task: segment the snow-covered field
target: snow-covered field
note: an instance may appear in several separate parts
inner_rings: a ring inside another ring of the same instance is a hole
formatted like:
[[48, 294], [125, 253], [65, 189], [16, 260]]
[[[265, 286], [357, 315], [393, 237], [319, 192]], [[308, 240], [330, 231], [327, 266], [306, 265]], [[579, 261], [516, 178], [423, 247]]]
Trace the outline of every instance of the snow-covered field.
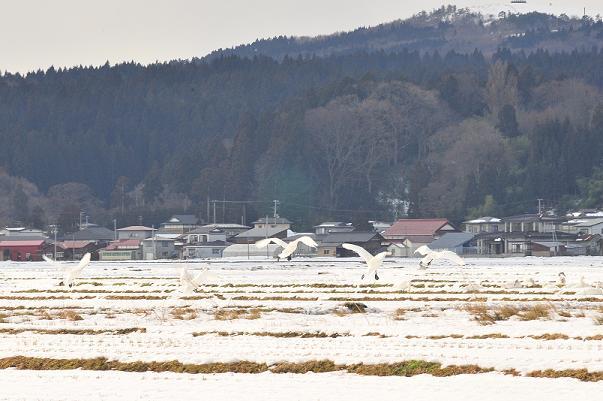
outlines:
[[[44, 263], [0, 263], [0, 359], [18, 356], [59, 359], [86, 359], [101, 357], [120, 362], [176, 362], [198, 364], [250, 361], [272, 366], [280, 362], [298, 363], [327, 359], [338, 365], [395, 363], [413, 360], [492, 368], [494, 372], [440, 377], [422, 375], [410, 377], [357, 375], [340, 371], [327, 373], [279, 374], [268, 371], [257, 374], [228, 373], [202, 374], [73, 370], [5, 370], [0, 373], [0, 399], [186, 399], [221, 394], [222, 399], [376, 399], [464, 399], [567, 399], [571, 396], [593, 401], [603, 395], [603, 381], [588, 382], [572, 378], [545, 379], [526, 376], [538, 370], [586, 369], [590, 372], [603, 372], [603, 295], [580, 295], [578, 289], [559, 294], [555, 285], [559, 272], [565, 272], [568, 284], [577, 283], [583, 275], [588, 283], [603, 282], [603, 257], [557, 258], [468, 259], [465, 268], [442, 265], [419, 271], [417, 259], [387, 260], [378, 280], [356, 287], [365, 266], [357, 259], [295, 259], [291, 263], [260, 260], [218, 260], [208, 265], [218, 277], [197, 293], [186, 296], [179, 291], [179, 263], [165, 262], [110, 263], [92, 262], [72, 290], [57, 285], [60, 273]], [[391, 285], [411, 279], [412, 289], [397, 292]], [[186, 263], [191, 270], [209, 267], [204, 263]], [[468, 289], [468, 284], [481, 285], [480, 289]], [[522, 286], [508, 285], [518, 279]]]

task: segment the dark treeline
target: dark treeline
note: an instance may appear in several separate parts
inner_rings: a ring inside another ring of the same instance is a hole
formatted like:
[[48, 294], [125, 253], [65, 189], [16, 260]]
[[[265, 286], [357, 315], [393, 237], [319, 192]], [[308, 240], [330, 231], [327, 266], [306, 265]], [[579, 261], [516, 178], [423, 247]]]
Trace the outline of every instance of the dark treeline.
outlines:
[[42, 225], [59, 221], [65, 231], [72, 227], [82, 209], [100, 224], [110, 224], [115, 217], [123, 224], [156, 224], [173, 212], [192, 212], [207, 218], [207, 199], [251, 201], [255, 203], [218, 205], [217, 220], [240, 221], [243, 213], [248, 220], [268, 212], [273, 198], [281, 200], [281, 213], [295, 221], [301, 230], [326, 217], [362, 222], [372, 218], [390, 219], [408, 212], [414, 216], [445, 216], [457, 220], [481, 214], [507, 214], [532, 210], [538, 197], [560, 208], [603, 204], [603, 52], [593, 48], [566, 52], [501, 50], [487, 57], [478, 50], [467, 53], [418, 52], [414, 50], [359, 52], [322, 57], [244, 58], [223, 55], [210, 61], [175, 62], [144, 67], [134, 64], [33, 72], [25, 76], [5, 73], [0, 79], [0, 188], [0, 223]]

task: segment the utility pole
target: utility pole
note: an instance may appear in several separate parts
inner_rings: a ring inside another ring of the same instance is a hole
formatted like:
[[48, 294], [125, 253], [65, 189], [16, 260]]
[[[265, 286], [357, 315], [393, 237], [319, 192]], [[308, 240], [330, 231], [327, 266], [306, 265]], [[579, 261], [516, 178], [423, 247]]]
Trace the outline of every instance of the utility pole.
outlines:
[[56, 259], [57, 251], [57, 238], [58, 224], [55, 224], [53, 228], [54, 240], [54, 251], [53, 258], [56, 262], [57, 258]]
[[[268, 215], [266, 215], [265, 220], [265, 239], [269, 238], [268, 237]], [[267, 250], [267, 259], [269, 259], [269, 248], [270, 244], [267, 244], [266, 248]]]
[[216, 202], [214, 199], [213, 204], [213, 223], [215, 226], [216, 222]]
[[115, 219], [113, 219], [114, 231], [114, 240], [117, 240], [117, 220]]
[[280, 201], [278, 200], [273, 200], [274, 205], [273, 209], [274, 207], [274, 217], [275, 219], [279, 216], [278, 215], [277, 211], [278, 205], [280, 205]]
[[210, 220], [210, 198], [208, 193], [207, 198], [207, 224], [209, 224]]
[[541, 198], [537, 199], [538, 201], [538, 214], [539, 216], [542, 212], [542, 203], [543, 199], [539, 199]]

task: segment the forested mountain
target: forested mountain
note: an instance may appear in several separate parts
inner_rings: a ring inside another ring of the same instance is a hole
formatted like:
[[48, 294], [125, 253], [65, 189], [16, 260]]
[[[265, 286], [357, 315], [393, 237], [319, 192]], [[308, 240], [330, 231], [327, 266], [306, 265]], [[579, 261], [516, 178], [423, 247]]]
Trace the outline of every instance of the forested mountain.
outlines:
[[[460, 50], [432, 51], [429, 46], [399, 45], [375, 49], [376, 33], [390, 29], [396, 36], [404, 22], [325, 39], [322, 46], [300, 48], [294, 43], [277, 51], [282, 40], [267, 41], [249, 59], [244, 46], [235, 55], [215, 54], [207, 59], [140, 66], [134, 63], [42, 71], [24, 75], [4, 73], [0, 81], [0, 224], [20, 223], [40, 226], [59, 221], [64, 231], [72, 228], [82, 209], [95, 221], [107, 225], [116, 217], [123, 224], [137, 223], [156, 224], [172, 211], [188, 211], [207, 217], [207, 199], [248, 201], [245, 212], [248, 219], [266, 213], [273, 199], [281, 200], [281, 213], [297, 223], [297, 229], [305, 229], [323, 218], [365, 221], [370, 218], [390, 219], [407, 212], [414, 216], [444, 216], [457, 220], [479, 214], [505, 214], [531, 210], [539, 197], [559, 207], [603, 205], [603, 51], [590, 45], [603, 43], [602, 23], [588, 19], [570, 20], [536, 14], [525, 18], [567, 24], [567, 31], [551, 32], [534, 24], [532, 33], [508, 38], [496, 52], [459, 46]], [[433, 30], [450, 30], [458, 20], [467, 22], [470, 15], [451, 9], [409, 20], [441, 21]], [[243, 204], [231, 204], [217, 213], [218, 220], [241, 221]], [[523, 16], [509, 16], [498, 21], [474, 22], [476, 30], [521, 23]], [[533, 41], [533, 50], [518, 50], [514, 40], [564, 33], [554, 41]], [[346, 43], [364, 43], [364, 47], [347, 47]], [[421, 33], [407, 33], [420, 42]]]
[[581, 19], [572, 19], [565, 15], [556, 16], [539, 13], [511, 14], [501, 13], [497, 18], [487, 17], [469, 10], [447, 5], [430, 13], [422, 12], [406, 20], [399, 20], [374, 27], [363, 27], [352, 31], [316, 37], [279, 37], [258, 40], [250, 44], [242, 45], [229, 49], [220, 49], [207, 56], [205, 60], [227, 55], [235, 55], [249, 57], [260, 54], [276, 58], [303, 56], [323, 56], [361, 52], [399, 52], [404, 50], [447, 53], [452, 50], [463, 53], [471, 52], [476, 49], [488, 56], [494, 53], [500, 48], [508, 48], [514, 50], [532, 51], [543, 48], [553, 51], [570, 51], [576, 48], [589, 48], [600, 45], [603, 40], [603, 25], [598, 16], [596, 20], [587, 16]]

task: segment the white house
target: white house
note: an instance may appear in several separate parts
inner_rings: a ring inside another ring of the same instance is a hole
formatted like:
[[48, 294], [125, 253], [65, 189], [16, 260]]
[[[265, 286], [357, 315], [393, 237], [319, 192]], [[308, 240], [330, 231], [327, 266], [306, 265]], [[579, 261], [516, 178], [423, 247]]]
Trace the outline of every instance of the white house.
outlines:
[[152, 237], [155, 229], [149, 227], [141, 226], [131, 226], [117, 229], [117, 233], [118, 239], [137, 239], [141, 240]]

